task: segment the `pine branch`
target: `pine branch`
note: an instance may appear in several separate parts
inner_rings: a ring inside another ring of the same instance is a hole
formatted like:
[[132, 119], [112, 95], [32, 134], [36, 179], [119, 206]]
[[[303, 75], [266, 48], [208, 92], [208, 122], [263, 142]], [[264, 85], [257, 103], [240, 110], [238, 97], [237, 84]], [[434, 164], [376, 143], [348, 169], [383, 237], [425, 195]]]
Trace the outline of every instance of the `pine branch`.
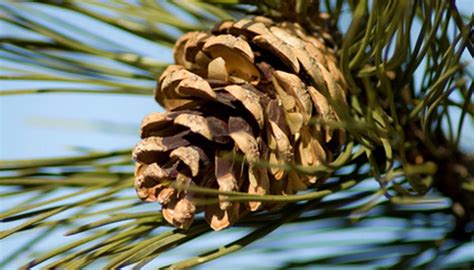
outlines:
[[[222, 202], [282, 202], [290, 204], [278, 211], [254, 213], [243, 218], [231, 231], [245, 230], [246, 236], [205, 252], [200, 250], [165, 267], [176, 268], [196, 266], [226, 256], [237, 256], [251, 252], [271, 254], [277, 261], [279, 252], [316, 246], [331, 247], [331, 243], [322, 243], [308, 236], [323, 234], [325, 229], [338, 234], [349, 231], [357, 237], [362, 229], [370, 232], [395, 230], [398, 236], [386, 242], [355, 243], [347, 240], [333, 252], [317, 258], [278, 260], [280, 267], [364, 266], [371, 264], [396, 269], [406, 267], [438, 267], [442, 258], [466, 246], [469, 204], [472, 200], [472, 158], [460, 150], [461, 132], [474, 115], [472, 73], [462, 59], [466, 52], [473, 56], [472, 35], [473, 18], [461, 14], [455, 2], [433, 1], [390, 1], [386, 3], [362, 1], [324, 1], [328, 20], [318, 18], [310, 11], [321, 9], [311, 1], [257, 1], [257, 9], [231, 1], [116, 2], [40, 1], [33, 3], [7, 2], [0, 4], [2, 21], [41, 36], [38, 40], [22, 37], [1, 36], [0, 59], [6, 63], [0, 78], [4, 81], [61, 82], [76, 85], [69, 87], [21, 87], [0, 91], [0, 96], [43, 93], [97, 93], [151, 95], [156, 80], [168, 64], [149, 55], [147, 51], [132, 50], [123, 43], [113, 42], [74, 23], [46, 13], [42, 8], [49, 8], [59, 12], [73, 12], [147, 41], [158, 43], [169, 49], [182, 32], [208, 29], [219, 21], [240, 17], [250, 12], [298, 22], [313, 31], [317, 21], [333, 32], [344, 13], [351, 14], [349, 29], [341, 29], [344, 37], [335, 32], [332, 47], [337, 50], [341, 70], [351, 92], [347, 109], [329, 98], [329, 104], [335, 108], [342, 121], [312, 118], [309, 124], [344, 129], [349, 135], [346, 147], [335, 155], [333, 162], [310, 167], [295, 163], [272, 163], [267, 160], [248, 161], [243, 155], [234, 155], [235, 161], [261, 168], [275, 168], [310, 176], [331, 177], [326, 183], [313, 185], [308, 191], [293, 195], [251, 195], [236, 191], [220, 191], [213, 188], [167, 184], [177, 189], [207, 196], [198, 206]], [[185, 243], [199, 243], [227, 232], [212, 233], [200, 216], [189, 230], [171, 229], [155, 205], [144, 205], [128, 193], [132, 190], [131, 149], [109, 152], [93, 152], [74, 157], [0, 162], [0, 185], [7, 187], [2, 193], [5, 199], [29, 196], [29, 200], [6, 209], [0, 216], [6, 227], [0, 234], [2, 239], [22, 233], [37, 234], [25, 245], [19, 246], [2, 261], [0, 267], [12, 267], [11, 263], [29, 253], [46, 237], [67, 230], [66, 235], [80, 235], [81, 238], [43, 252], [23, 267], [68, 268], [96, 267], [105, 261], [105, 267], [164, 265], [158, 259], [176, 248], [186, 248]], [[272, 241], [297, 239], [298, 234], [284, 232], [295, 225], [313, 241], [310, 246], [246, 246], [257, 241], [271, 245]], [[433, 236], [428, 239], [411, 239], [411, 223], [419, 222], [419, 215], [442, 218], [420, 225], [420, 229]], [[473, 259], [468, 257], [447, 265], [451, 267], [469, 266]], [[38, 18], [63, 26], [76, 35], [68, 35]], [[378, 226], [385, 218], [395, 222], [388, 228]], [[422, 260], [428, 252], [435, 253], [433, 260]], [[460, 117], [452, 119], [452, 109], [460, 110]], [[381, 263], [381, 253], [393, 262]], [[319, 89], [328, 98], [330, 89]], [[443, 186], [456, 181], [457, 186]], [[434, 192], [423, 195], [434, 186]], [[445, 203], [447, 196], [454, 204]], [[372, 185], [374, 177], [379, 185]], [[289, 5], [295, 9], [285, 9]]]

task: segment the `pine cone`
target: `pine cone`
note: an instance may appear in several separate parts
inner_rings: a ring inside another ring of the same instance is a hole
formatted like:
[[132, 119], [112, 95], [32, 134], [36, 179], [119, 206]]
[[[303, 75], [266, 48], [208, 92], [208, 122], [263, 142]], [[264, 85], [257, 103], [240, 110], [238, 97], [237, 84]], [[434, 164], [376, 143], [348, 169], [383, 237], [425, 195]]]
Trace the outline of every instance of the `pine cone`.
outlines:
[[[226, 201], [226, 196], [219, 195], [220, 203], [197, 208], [194, 202], [197, 198], [206, 198], [185, 189], [192, 185], [215, 188], [221, 191], [238, 191], [261, 195], [268, 194], [282, 195], [295, 193], [306, 189], [318, 180], [315, 176], [301, 175], [294, 171], [288, 172], [279, 167], [264, 167], [257, 164], [260, 159], [273, 164], [296, 163], [305, 166], [315, 166], [331, 160], [334, 153], [344, 140], [344, 131], [310, 123], [310, 118], [318, 117], [324, 120], [338, 121], [338, 115], [322, 93], [327, 93], [340, 106], [346, 106], [345, 84], [337, 65], [334, 51], [326, 45], [324, 38], [316, 33], [308, 34], [298, 24], [286, 22], [276, 23], [264, 17], [256, 17], [235, 22], [227, 21], [220, 24], [210, 32], [190, 32], [181, 37], [176, 43], [174, 50], [175, 65], [169, 66], [160, 77], [155, 93], [155, 98], [167, 111], [163, 113], [152, 113], [143, 120], [141, 128], [141, 140], [133, 151], [133, 157], [136, 161], [135, 186], [139, 197], [145, 201], [157, 201], [161, 203], [164, 218], [177, 227], [188, 228], [192, 222], [196, 211], [203, 210], [207, 221], [215, 231], [228, 227], [250, 211], [256, 211], [263, 208], [274, 209], [282, 205], [256, 202], [243, 203]], [[179, 189], [169, 183], [179, 184]]]

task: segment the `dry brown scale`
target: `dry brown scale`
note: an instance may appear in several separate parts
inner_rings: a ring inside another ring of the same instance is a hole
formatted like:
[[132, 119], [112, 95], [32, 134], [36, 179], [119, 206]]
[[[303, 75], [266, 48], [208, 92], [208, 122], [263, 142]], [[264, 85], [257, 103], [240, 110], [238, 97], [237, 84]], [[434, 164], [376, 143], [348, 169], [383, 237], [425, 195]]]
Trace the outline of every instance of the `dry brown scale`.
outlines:
[[286, 22], [276, 23], [266, 17], [256, 17], [235, 22], [227, 21], [218, 25], [210, 32], [191, 32], [184, 35], [177, 41], [174, 50], [175, 65], [169, 66], [159, 79], [155, 93], [155, 100], [167, 110], [162, 113], [152, 113], [145, 117], [141, 126], [141, 140], [133, 151], [133, 157], [136, 161], [135, 186], [139, 197], [144, 201], [161, 203], [164, 218], [177, 227], [186, 228], [190, 226], [197, 211], [204, 211], [206, 219], [214, 230], [226, 228], [251, 211], [277, 209], [280, 204], [253, 202], [243, 203], [226, 201], [226, 196], [220, 195], [218, 204], [196, 206], [195, 200], [207, 197], [187, 190], [190, 185], [213, 188], [223, 191], [238, 191], [256, 195], [272, 194], [279, 195], [293, 194], [306, 189], [317, 181], [317, 177], [288, 172], [280, 168], [259, 166], [258, 161], [262, 160], [273, 164], [294, 163], [306, 166], [314, 166], [332, 160], [334, 152], [345, 140], [343, 131], [309, 123], [310, 119], [317, 117], [326, 121], [336, 121], [340, 118], [322, 93], [327, 93], [339, 106], [346, 106], [346, 86], [338, 67], [334, 51], [326, 45], [322, 35], [306, 33], [299, 24]]

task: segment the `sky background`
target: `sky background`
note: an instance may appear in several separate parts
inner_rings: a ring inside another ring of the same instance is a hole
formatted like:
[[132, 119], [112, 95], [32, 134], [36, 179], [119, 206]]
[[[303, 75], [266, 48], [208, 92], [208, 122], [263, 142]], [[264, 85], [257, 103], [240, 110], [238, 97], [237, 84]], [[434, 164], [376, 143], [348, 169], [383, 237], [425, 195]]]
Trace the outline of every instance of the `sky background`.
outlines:
[[[141, 119], [148, 113], [162, 110], [151, 97], [143, 96], [128, 96], [100, 94], [59, 94], [51, 93], [47, 94], [8, 96], [1, 96], [0, 101], [0, 155], [2, 159], [18, 159], [48, 157], [76, 154], [75, 147], [81, 147], [99, 150], [108, 150], [120, 148], [132, 148], [138, 140], [138, 129]], [[120, 30], [68, 11], [45, 8], [40, 5], [31, 4], [31, 8], [35, 8], [50, 16], [74, 21], [74, 25], [101, 36], [104, 40], [96, 41], [96, 46], [121, 46], [125, 50], [135, 51], [165, 62], [172, 62], [172, 53], [170, 49], [144, 39], [130, 35]], [[8, 90], [20, 87], [56, 87], [77, 86], [77, 84], [60, 83], [47, 81], [43, 82], [0, 81], [0, 90]], [[474, 151], [472, 143], [474, 140], [473, 123], [467, 120], [462, 136], [463, 148], [469, 151]], [[34, 37], [34, 33], [26, 33], [7, 23], [0, 22], [0, 37], [22, 36], [26, 35]], [[1, 57], [6, 53], [0, 52], [0, 74], [8, 74], [2, 67], [32, 69], [15, 61], [9, 61]], [[471, 0], [458, 1], [459, 9], [466, 14], [472, 13], [473, 7]], [[68, 30], [44, 18], [42, 21], [67, 34]], [[151, 81], [143, 81], [140, 85], [145, 85], [153, 89], [155, 82]], [[341, 21], [341, 29], [345, 29], [350, 21], [346, 18]], [[114, 64], [118, 68], [128, 69], [122, 65]], [[81, 40], [81, 35], [75, 35], [76, 39]], [[21, 10], [27, 14], [29, 10]], [[95, 59], [99, 64], [101, 60]], [[181, 15], [185, 19], [190, 19]]]
[[[150, 96], [94, 94], [52, 94], [5, 96], [0, 97], [0, 159], [25, 159], [74, 155], [81, 149], [109, 151], [108, 150], [131, 148], [139, 141], [138, 130], [141, 119], [148, 113], [162, 110]], [[362, 228], [336, 235], [329, 232], [323, 232], [324, 227], [331, 225], [330, 220], [326, 223], [302, 225], [311, 227], [289, 242], [281, 243], [271, 235], [255, 245], [255, 254], [241, 254], [240, 267], [245, 267], [244, 262], [253, 263], [257, 260], [277, 261], [276, 257], [282, 260], [292, 256], [298, 258], [318, 256], [337, 248], [341, 249], [342, 244], [339, 240], [347, 241], [348, 237], [353, 237], [353, 241], [389, 241], [400, 233], [387, 229], [394, 220], [380, 220], [380, 232], [367, 231]], [[31, 4], [27, 8], [33, 8], [57, 19], [73, 21], [77, 27], [97, 33], [104, 39], [97, 42], [97, 46], [119, 45], [125, 49], [143, 53], [151, 57], [167, 62], [172, 62], [171, 51], [154, 43], [129, 35], [120, 30], [112, 29], [93, 20], [65, 11], [46, 9], [39, 5]], [[52, 82], [40, 82], [0, 81], [0, 90], [4, 91], [24, 87], [64, 87], [69, 85]], [[461, 141], [463, 148], [467, 151], [474, 151], [474, 130], [472, 121], [466, 120]], [[279, 244], [299, 246], [293, 253], [277, 252], [268, 257], [264, 252], [258, 253], [258, 249]], [[0, 21], [0, 37], [29, 35], [33, 38], [37, 38], [34, 33], [23, 32], [11, 25]], [[6, 59], [8, 55], [0, 51], [0, 74], [10, 74], [1, 67], [32, 69], [30, 66]], [[227, 234], [222, 234], [214, 239], [210, 246], [225, 243], [243, 234], [243, 230], [229, 230]], [[473, 5], [471, 0], [457, 1], [460, 9], [466, 14], [472, 14]], [[70, 31], [53, 20], [42, 18], [44, 22], [66, 33]], [[2, 249], [21, 241], [21, 237], [2, 241]], [[228, 257], [206, 266], [219, 270], [219, 265], [235, 258]], [[303, 228], [290, 225], [280, 229], [292, 234]], [[155, 81], [144, 81], [139, 83], [153, 88]], [[16, 202], [6, 200], [0, 209], [4, 209]], [[194, 246], [191, 242], [190, 250], [200, 251], [206, 247]], [[172, 251], [164, 261], [175, 259]], [[346, 19], [341, 22], [343, 29], [350, 22]], [[465, 252], [471, 252], [474, 248], [473, 244]], [[132, 68], [115, 65], [125, 70]], [[317, 239], [307, 235], [318, 234]], [[76, 39], [88, 38], [78, 35]], [[28, 13], [28, 9], [21, 11]], [[175, 254], [176, 257], [184, 254]], [[102, 61], [96, 59], [90, 61]]]

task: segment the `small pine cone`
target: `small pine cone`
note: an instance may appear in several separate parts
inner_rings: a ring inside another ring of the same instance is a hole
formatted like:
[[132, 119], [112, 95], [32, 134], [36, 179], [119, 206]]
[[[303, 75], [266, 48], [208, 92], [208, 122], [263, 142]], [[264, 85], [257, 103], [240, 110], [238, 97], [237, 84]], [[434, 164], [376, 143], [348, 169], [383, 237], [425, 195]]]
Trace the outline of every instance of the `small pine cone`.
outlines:
[[[327, 121], [338, 121], [338, 115], [325, 97], [329, 95], [340, 106], [346, 106], [345, 85], [342, 75], [338, 69], [334, 52], [317, 33], [308, 34], [298, 24], [286, 22], [276, 23], [264, 17], [257, 17], [236, 22], [227, 21], [220, 24], [210, 32], [190, 32], [181, 37], [176, 43], [174, 50], [175, 65], [169, 66], [159, 79], [154, 97], [167, 111], [163, 113], [152, 113], [145, 117], [141, 126], [141, 140], [133, 151], [133, 157], [136, 161], [135, 186], [139, 197], [146, 201], [157, 201], [161, 203], [165, 220], [178, 227], [189, 228], [197, 210], [203, 210], [207, 221], [215, 231], [228, 227], [250, 211], [256, 211], [262, 208], [274, 209], [282, 205], [256, 202], [243, 203], [226, 201], [226, 195], [219, 195], [219, 204], [207, 205], [197, 209], [192, 200], [206, 198], [185, 188], [194, 185], [226, 191], [239, 191], [257, 195], [272, 194], [281, 195], [292, 194], [306, 189], [318, 179], [314, 176], [303, 175], [294, 171], [288, 172], [279, 167], [262, 167], [257, 164], [260, 159], [274, 164], [295, 163], [305, 166], [315, 166], [331, 160], [334, 152], [344, 142], [344, 132], [308, 122], [316, 116]], [[176, 188], [173, 182], [184, 188]]]

